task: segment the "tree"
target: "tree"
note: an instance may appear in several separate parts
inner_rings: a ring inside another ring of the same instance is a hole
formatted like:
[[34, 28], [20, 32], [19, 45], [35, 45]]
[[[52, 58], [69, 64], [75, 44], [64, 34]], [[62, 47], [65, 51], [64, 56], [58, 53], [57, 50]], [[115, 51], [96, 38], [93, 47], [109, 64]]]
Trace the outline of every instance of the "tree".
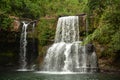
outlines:
[[[105, 3], [100, 5], [105, 6], [103, 7], [99, 6], [101, 9], [101, 13], [95, 9], [91, 10], [90, 8], [91, 12], [93, 12], [100, 13], [96, 15], [96, 17], [98, 19], [97, 17], [99, 17], [99, 19], [98, 22], [95, 22], [93, 23], [98, 25], [95, 30], [94, 32], [87, 36], [86, 40], [84, 41], [87, 43], [91, 41], [97, 41], [99, 44], [104, 45], [105, 45], [106, 49], [107, 48], [105, 52], [111, 56], [118, 54], [120, 50], [120, 39], [119, 35], [120, 31], [120, 22], [119, 24], [120, 20], [119, 21], [120, 17], [120, 1], [116, 0], [112, 1], [114, 0], [108, 0], [103, 2]], [[99, 5], [101, 4], [96, 4]]]

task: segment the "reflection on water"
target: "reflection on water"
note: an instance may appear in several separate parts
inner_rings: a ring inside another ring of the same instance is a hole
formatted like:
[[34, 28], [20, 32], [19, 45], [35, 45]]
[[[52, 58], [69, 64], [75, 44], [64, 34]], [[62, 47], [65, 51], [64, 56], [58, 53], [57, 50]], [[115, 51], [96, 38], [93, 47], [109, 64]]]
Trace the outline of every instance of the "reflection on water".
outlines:
[[119, 74], [105, 74], [101, 73], [91, 74], [48, 74], [42, 73], [28, 72], [0, 72], [0, 80], [120, 80], [120, 78]]

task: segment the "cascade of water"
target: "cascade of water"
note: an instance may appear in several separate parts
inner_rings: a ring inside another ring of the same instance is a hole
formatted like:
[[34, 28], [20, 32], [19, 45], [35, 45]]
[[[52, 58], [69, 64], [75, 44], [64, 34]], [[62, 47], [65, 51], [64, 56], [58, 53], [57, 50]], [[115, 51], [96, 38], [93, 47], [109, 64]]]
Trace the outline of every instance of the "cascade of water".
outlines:
[[68, 57], [70, 57], [70, 56], [72, 44], [69, 43], [65, 45], [67, 46], [65, 47], [66, 49], [64, 53], [65, 57], [65, 58], [64, 64], [63, 71], [70, 71], [70, 65], [72, 65], [72, 59]]
[[[81, 41], [79, 41], [79, 17], [77, 16], [68, 16], [66, 17], [60, 17], [58, 20], [57, 28], [56, 29], [55, 42], [48, 50], [45, 58], [43, 64], [43, 69], [41, 70], [46, 71], [57, 71], [74, 72], [87, 72], [91, 70], [92, 67], [97, 68], [96, 52], [92, 52], [89, 59], [88, 58], [87, 59], [89, 51], [87, 54], [86, 52], [86, 47], [81, 45]], [[89, 68], [90, 70], [88, 70]]]
[[[35, 33], [34, 35], [35, 31], [35, 27], [36, 23], [34, 22], [32, 22], [31, 25], [32, 29], [31, 34], [32, 32], [32, 42], [29, 43], [30, 47], [28, 47], [30, 51], [28, 56], [29, 56], [28, 64], [29, 66], [29, 70], [34, 70], [36, 65], [35, 65], [33, 60], [35, 59], [36, 50], [35, 47], [36, 49], [35, 44]], [[30, 46], [30, 44], [31, 44], [31, 45]]]
[[75, 45], [76, 49], [75, 48], [76, 52], [75, 50], [76, 56], [76, 68], [80, 68], [79, 57], [79, 50], [78, 52], [79, 48], [79, 44], [76, 43]]
[[33, 40], [32, 38], [33, 46], [32, 44], [33, 50], [33, 54], [35, 51], [35, 40], [34, 36], [35, 28], [35, 23], [33, 23], [32, 28], [32, 33], [33, 35], [32, 36]]
[[[30, 23], [26, 23], [25, 21], [21, 22], [23, 23], [21, 34], [20, 41], [20, 54], [19, 52], [20, 57], [19, 61], [20, 65], [19, 69], [16, 71], [31, 71], [35, 69], [33, 69], [34, 65], [30, 63], [33, 63], [31, 62], [33, 58], [33, 55], [31, 54], [27, 54], [27, 33], [28, 25], [30, 25], [31, 23], [29, 22]], [[31, 28], [32, 26], [32, 38], [33, 36], [32, 42], [33, 40], [32, 45], [33, 53], [35, 53], [35, 43], [34, 45], [35, 41], [34, 36], [35, 27], [35, 23], [33, 23], [32, 24]], [[29, 57], [28, 58], [28, 56], [29, 56]]]
[[20, 69], [26, 69], [27, 62], [26, 61], [26, 51], [27, 41], [27, 37], [26, 39], [27, 35], [27, 28], [29, 24], [30, 23], [25, 24], [27, 23], [23, 22], [23, 25], [21, 33], [20, 44]]
[[75, 41], [79, 41], [79, 21], [78, 16], [71, 16], [67, 17], [63, 17], [59, 18], [57, 26], [55, 39], [55, 43], [62, 42], [70, 43]]

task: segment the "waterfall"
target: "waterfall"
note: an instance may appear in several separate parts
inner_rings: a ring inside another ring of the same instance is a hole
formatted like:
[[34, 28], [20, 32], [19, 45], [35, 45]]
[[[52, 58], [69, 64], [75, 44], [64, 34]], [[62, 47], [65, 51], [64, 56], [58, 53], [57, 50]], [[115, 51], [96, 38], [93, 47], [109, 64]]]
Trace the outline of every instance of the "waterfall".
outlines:
[[33, 23], [32, 28], [32, 40], [33, 44], [32, 45], [33, 49], [33, 53], [35, 53], [35, 36], [34, 38], [35, 34], [34, 36], [35, 28], [35, 23]]
[[93, 68], [95, 68], [94, 70], [97, 70], [97, 60], [95, 51], [91, 52], [92, 53], [87, 52], [87, 48], [81, 44], [83, 42], [79, 41], [79, 17], [77, 16], [67, 16], [65, 17], [60, 17], [58, 20], [56, 31], [55, 40], [54, 44], [48, 49], [46, 56], [43, 63], [42, 71], [63, 72], [94, 72], [93, 70]]
[[55, 43], [60, 42], [64, 42], [69, 43], [77, 41], [79, 41], [79, 25], [78, 16], [70, 16], [68, 17], [63, 17], [59, 18], [57, 26], [55, 39]]
[[30, 23], [25, 24], [27, 23], [23, 22], [22, 31], [21, 32], [20, 45], [20, 51], [19, 56], [20, 54], [20, 61], [19, 59], [20, 63], [20, 70], [24, 70], [28, 68], [26, 68], [27, 63], [26, 58], [26, 53], [27, 39], [27, 28], [29, 24]]
[[[34, 39], [35, 25], [37, 23], [33, 22], [29, 22], [27, 23], [24, 21], [22, 22], [23, 24], [21, 31], [20, 44], [20, 49], [19, 58], [20, 56], [19, 60], [20, 66], [19, 64], [19, 69], [16, 71], [33, 71], [34, 70], [34, 66], [35, 66], [32, 61], [33, 61], [33, 60], [35, 56], [34, 57], [33, 52], [35, 55], [36, 50], [35, 52], [35, 37]], [[27, 31], [28, 27], [28, 25], [31, 30], [32, 36], [32, 45], [31, 42], [28, 44], [27, 43], [27, 33], [28, 29]], [[30, 44], [30, 48], [29, 46]], [[31, 49], [32, 47], [32, 51]]]

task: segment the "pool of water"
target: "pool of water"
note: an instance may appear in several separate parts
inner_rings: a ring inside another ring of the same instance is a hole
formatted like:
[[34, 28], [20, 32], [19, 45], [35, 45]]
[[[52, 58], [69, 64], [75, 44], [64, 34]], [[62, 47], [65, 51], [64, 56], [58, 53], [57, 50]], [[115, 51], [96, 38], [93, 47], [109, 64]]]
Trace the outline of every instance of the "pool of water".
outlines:
[[109, 74], [101, 73], [87, 74], [64, 74], [60, 73], [62, 74], [57, 74], [43, 73], [29, 72], [23, 72], [15, 71], [9, 72], [10, 71], [6, 72], [0, 72], [0, 80], [120, 80], [120, 75], [118, 74], [112, 74], [114, 73]]

